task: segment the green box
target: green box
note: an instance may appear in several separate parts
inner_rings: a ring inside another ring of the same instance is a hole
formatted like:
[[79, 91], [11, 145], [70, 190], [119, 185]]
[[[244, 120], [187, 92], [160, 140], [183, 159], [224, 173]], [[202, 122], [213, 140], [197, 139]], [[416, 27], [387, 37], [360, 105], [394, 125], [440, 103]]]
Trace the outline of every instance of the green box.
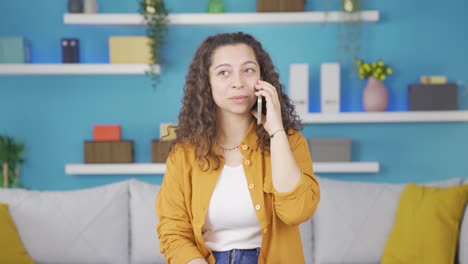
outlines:
[[29, 49], [27, 41], [22, 37], [4, 37], [0, 39], [0, 63], [29, 63]]

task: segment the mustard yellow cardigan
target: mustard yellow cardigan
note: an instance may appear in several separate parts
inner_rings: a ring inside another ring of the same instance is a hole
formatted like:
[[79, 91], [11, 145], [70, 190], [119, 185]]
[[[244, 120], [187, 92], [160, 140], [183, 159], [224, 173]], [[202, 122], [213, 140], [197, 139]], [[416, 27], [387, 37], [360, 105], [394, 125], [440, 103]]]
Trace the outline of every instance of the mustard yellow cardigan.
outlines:
[[[289, 131], [288, 139], [295, 158], [302, 174], [299, 184], [293, 191], [285, 193], [276, 192], [272, 184], [272, 178], [270, 154], [266, 152], [262, 153], [256, 142], [257, 138], [254, 121], [241, 143], [240, 150], [243, 156], [243, 165], [247, 179], [252, 200], [262, 232], [262, 243], [258, 263], [292, 263], [297, 264], [304, 263], [304, 255], [298, 225], [311, 217], [317, 206], [320, 196], [319, 185], [313, 174], [312, 163], [307, 141], [298, 131]], [[217, 170], [211, 169], [203, 171], [198, 167], [193, 146], [181, 145], [175, 148], [168, 157], [166, 171], [156, 203], [156, 210], [159, 217], [159, 222], [156, 227], [160, 243], [160, 249], [168, 263], [183, 264], [195, 258], [205, 258], [210, 264], [214, 264], [215, 260], [210, 250], [205, 244], [201, 230], [204, 224], [211, 197], [223, 164]]]

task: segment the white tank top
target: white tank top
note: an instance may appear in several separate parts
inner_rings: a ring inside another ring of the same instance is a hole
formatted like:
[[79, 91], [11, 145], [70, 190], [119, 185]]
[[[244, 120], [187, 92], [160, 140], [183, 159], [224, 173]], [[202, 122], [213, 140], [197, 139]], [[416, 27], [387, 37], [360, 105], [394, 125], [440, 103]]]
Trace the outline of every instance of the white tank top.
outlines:
[[206, 245], [213, 251], [227, 251], [233, 249], [250, 249], [260, 247], [262, 238], [261, 233], [261, 229], [257, 218], [252, 200], [249, 192], [248, 185], [243, 167], [240, 165], [235, 167], [224, 166], [224, 167], [219, 177], [212, 196], [207, 214], [205, 224], [202, 229], [203, 234]]

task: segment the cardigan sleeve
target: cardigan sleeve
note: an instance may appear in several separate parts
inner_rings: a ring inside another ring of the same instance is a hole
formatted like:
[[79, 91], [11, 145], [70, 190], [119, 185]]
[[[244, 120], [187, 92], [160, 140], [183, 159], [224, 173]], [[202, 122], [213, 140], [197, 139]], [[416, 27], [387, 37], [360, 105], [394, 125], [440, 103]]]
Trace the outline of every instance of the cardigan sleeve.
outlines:
[[278, 217], [285, 223], [289, 225], [298, 225], [311, 217], [315, 211], [320, 199], [320, 191], [318, 182], [313, 172], [312, 161], [307, 141], [297, 130], [293, 135], [289, 137], [289, 141], [293, 155], [301, 172], [301, 178], [295, 189], [289, 192], [278, 192], [273, 189], [275, 211]]
[[166, 169], [162, 184], [156, 202], [156, 211], [159, 218], [159, 222], [156, 227], [160, 243], [160, 250], [168, 263], [184, 264], [195, 258], [204, 258], [196, 246], [193, 227], [190, 220], [189, 212], [185, 201], [184, 184], [184, 169], [182, 165], [182, 152], [175, 150], [169, 156], [166, 163]]

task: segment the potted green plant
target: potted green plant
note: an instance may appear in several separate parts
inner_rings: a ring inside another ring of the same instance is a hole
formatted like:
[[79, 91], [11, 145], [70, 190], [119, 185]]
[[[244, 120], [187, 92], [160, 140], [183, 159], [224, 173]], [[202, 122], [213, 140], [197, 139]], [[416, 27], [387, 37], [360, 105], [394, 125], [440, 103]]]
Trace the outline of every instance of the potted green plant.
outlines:
[[8, 188], [11, 187], [15, 188], [19, 186], [19, 165], [25, 163], [24, 154], [24, 143], [20, 140], [16, 140], [10, 136], [4, 135], [0, 135], [0, 163], [2, 168], [0, 172], [1, 178], [0, 187]]
[[[341, 22], [337, 23], [337, 34], [336, 41], [337, 61], [343, 66], [350, 67], [353, 73], [356, 69], [353, 64], [359, 55], [361, 50], [362, 24], [363, 20], [359, 14], [362, 10], [363, 7], [362, 0], [341, 0], [337, 1], [331, 0], [325, 0], [325, 20], [327, 21], [329, 13], [333, 13], [335, 11], [340, 11], [343, 19]], [[333, 12], [329, 12], [330, 9]]]
[[151, 53], [149, 69], [147, 73], [153, 80], [153, 88], [156, 88], [159, 81], [160, 74], [158, 71], [158, 64], [161, 70], [165, 61], [162, 55], [161, 57], [160, 49], [165, 43], [168, 27], [168, 11], [163, 0], [140, 0], [139, 5], [139, 12], [144, 16], [144, 20], [146, 24], [146, 35], [150, 40], [149, 44]]

